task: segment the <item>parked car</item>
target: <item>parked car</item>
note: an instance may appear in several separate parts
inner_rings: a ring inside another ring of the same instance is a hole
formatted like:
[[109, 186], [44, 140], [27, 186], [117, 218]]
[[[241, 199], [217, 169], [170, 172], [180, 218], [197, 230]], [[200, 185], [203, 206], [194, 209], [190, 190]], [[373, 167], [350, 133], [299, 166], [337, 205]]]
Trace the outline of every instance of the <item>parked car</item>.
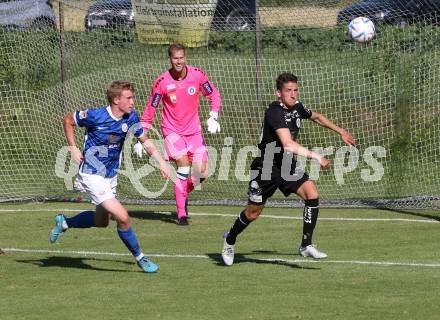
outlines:
[[255, 28], [255, 24], [256, 8], [254, 0], [218, 0], [216, 10], [213, 18], [212, 25], [215, 30], [223, 30], [244, 31], [251, 30]]
[[338, 23], [345, 23], [350, 21], [356, 17], [362, 16], [367, 17], [375, 23], [380, 22], [399, 26], [403, 26], [419, 22], [426, 22], [434, 24], [440, 24], [440, 0], [366, 0], [349, 6], [340, 11], [337, 18]]
[[[135, 25], [135, 19], [131, 0], [99, 0], [89, 8], [85, 17], [85, 26], [86, 30], [101, 29], [132, 29]], [[254, 0], [218, 0], [212, 22], [212, 27], [216, 30], [227, 30], [244, 31], [254, 28], [255, 22], [255, 15], [256, 9]], [[202, 6], [207, 0], [203, 0], [198, 4], [198, 0], [194, 0], [192, 4], [187, 4], [191, 6], [197, 5]]]
[[56, 29], [56, 20], [51, 3], [47, 0], [0, 0], [0, 26], [9, 29], [32, 29], [40, 31], [48, 28], [52, 29]]
[[134, 13], [132, 9], [132, 5], [131, 0], [99, 0], [88, 8], [85, 18], [85, 26], [86, 30], [101, 29], [130, 29], [135, 26]]

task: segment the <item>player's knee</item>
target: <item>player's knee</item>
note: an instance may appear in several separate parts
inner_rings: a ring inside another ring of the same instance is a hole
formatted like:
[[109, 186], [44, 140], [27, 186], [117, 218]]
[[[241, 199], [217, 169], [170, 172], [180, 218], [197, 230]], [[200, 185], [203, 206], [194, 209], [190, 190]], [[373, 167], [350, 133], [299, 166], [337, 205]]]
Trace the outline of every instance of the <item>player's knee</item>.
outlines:
[[298, 195], [305, 200], [311, 199], [315, 199], [319, 198], [319, 193], [314, 182], [309, 180], [302, 185], [298, 191]]
[[177, 177], [178, 178], [182, 180], [187, 180], [189, 177], [190, 170], [190, 166], [179, 166], [176, 173]]
[[205, 180], [208, 176], [208, 169], [198, 168], [194, 168], [192, 175], [199, 179], [200, 181]]
[[306, 193], [306, 198], [305, 200], [317, 199], [319, 198], [319, 194], [317, 190], [316, 189], [312, 191]]
[[117, 221], [117, 225], [119, 229], [125, 230], [130, 228], [130, 225], [128, 217], [127, 218], [119, 219]]
[[208, 171], [207, 169], [201, 172], [200, 173], [200, 179], [201, 181], [206, 179], [208, 176]]
[[117, 215], [113, 215], [117, 223], [118, 228], [123, 229], [128, 229], [130, 226], [130, 224], [128, 212], [124, 212]]
[[262, 211], [262, 209], [260, 208], [250, 208], [248, 207], [245, 212], [246, 216], [249, 221], [253, 221], [257, 219], [261, 213]]

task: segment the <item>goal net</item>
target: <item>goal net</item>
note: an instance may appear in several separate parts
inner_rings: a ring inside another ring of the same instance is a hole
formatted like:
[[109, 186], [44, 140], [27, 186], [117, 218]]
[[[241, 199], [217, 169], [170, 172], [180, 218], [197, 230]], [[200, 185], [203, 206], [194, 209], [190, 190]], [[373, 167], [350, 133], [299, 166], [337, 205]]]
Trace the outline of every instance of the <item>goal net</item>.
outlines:
[[[139, 115], [143, 112], [154, 78], [168, 68], [167, 46], [176, 40], [187, 45], [187, 63], [204, 69], [221, 92], [222, 108], [220, 116], [221, 132], [215, 135], [208, 134], [205, 124], [209, 111], [207, 100], [201, 97], [200, 117], [209, 154], [209, 177], [189, 198], [190, 202], [214, 204], [241, 204], [246, 202], [250, 163], [257, 154], [257, 145], [266, 106], [275, 99], [275, 79], [281, 72], [290, 72], [299, 76], [300, 100], [312, 110], [321, 113], [355, 136], [355, 147], [347, 147], [337, 134], [309, 121], [303, 121], [298, 143], [327, 155], [332, 162], [331, 169], [324, 171], [313, 161], [298, 160], [317, 184], [323, 204], [329, 206], [369, 206], [403, 208], [440, 208], [440, 0], [393, 1], [380, 7], [350, 1], [306, 0], [291, 1], [283, 0], [72, 0], [47, 2], [43, 0], [14, 0], [0, 3], [0, 197], [1, 201], [32, 199], [75, 199], [79, 196], [72, 188], [77, 167], [70, 158], [62, 128], [62, 118], [69, 112], [106, 105], [105, 86], [114, 79], [133, 81], [136, 89], [136, 109]], [[121, 171], [118, 179], [118, 195], [125, 202], [168, 202], [173, 200], [173, 184], [162, 180], [154, 163], [147, 158], [136, 159], [130, 151], [135, 139], [131, 137], [125, 144]], [[347, 33], [349, 21], [358, 16], [368, 17], [374, 22], [376, 30], [373, 39], [365, 43], [356, 42]], [[269, 205], [295, 205], [297, 200], [276, 193]], [[161, 146], [159, 110], [149, 135]], [[77, 145], [82, 146], [84, 132], [80, 128], [76, 133]], [[31, 11], [27, 2], [35, 2]]]

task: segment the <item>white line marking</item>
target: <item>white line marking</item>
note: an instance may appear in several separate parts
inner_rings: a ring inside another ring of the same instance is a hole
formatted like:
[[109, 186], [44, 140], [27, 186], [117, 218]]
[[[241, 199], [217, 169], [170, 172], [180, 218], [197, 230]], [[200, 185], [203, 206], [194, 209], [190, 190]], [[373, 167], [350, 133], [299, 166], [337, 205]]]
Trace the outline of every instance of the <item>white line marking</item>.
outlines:
[[[319, 221], [351, 221], [374, 222], [404, 222], [427, 223], [440, 223], [440, 221], [432, 219], [417, 219], [395, 218], [353, 218], [331, 217], [318, 217]], [[83, 209], [0, 209], [0, 213], [3, 212], [79, 212]], [[208, 216], [231, 217], [236, 217], [238, 214], [225, 214], [202, 212], [189, 212], [190, 215], [195, 216]], [[282, 216], [272, 215], [265, 215], [263, 214], [259, 217], [264, 218], [278, 219], [299, 220], [303, 220], [303, 217]], [[155, 211], [156, 213], [167, 214], [173, 214], [169, 211]]]
[[[373, 221], [371, 222], [383, 221], [388, 222], [386, 221], [408, 222], [431, 223], [440, 223], [439, 221], [432, 219], [415, 219], [393, 218], [352, 218], [330, 217], [319, 217], [318, 219], [319, 221], [323, 220], [332, 221]], [[197, 213], [189, 212], [190, 215], [197, 216], [217, 216], [228, 217], [232, 216], [236, 218], [237, 214], [228, 214], [206, 213]], [[281, 216], [269, 215], [265, 215], [263, 214], [259, 217], [263, 218], [280, 219], [303, 220], [303, 217]]]
[[[419, 267], [427, 267], [440, 268], [440, 263], [423, 263], [401, 262], [375, 261], [344, 260], [323, 260], [301, 259], [292, 259], [294, 260], [275, 258], [262, 258], [260, 259], [251, 259], [255, 260], [273, 262], [280, 262], [292, 264], [311, 263], [320, 263], [360, 265], [386, 266]], [[32, 249], [3, 248], [4, 253], [5, 252], [34, 253], [57, 254], [62, 254], [92, 256], [100, 255], [111, 256], [131, 256], [131, 254], [127, 253], [104, 252], [90, 251], [58, 250]], [[175, 258], [200, 259], [210, 259], [210, 257], [205, 255], [193, 255], [171, 254], [146, 254], [147, 256], [152, 257]], [[245, 259], [236, 259], [239, 261], [246, 261], [246, 257]]]

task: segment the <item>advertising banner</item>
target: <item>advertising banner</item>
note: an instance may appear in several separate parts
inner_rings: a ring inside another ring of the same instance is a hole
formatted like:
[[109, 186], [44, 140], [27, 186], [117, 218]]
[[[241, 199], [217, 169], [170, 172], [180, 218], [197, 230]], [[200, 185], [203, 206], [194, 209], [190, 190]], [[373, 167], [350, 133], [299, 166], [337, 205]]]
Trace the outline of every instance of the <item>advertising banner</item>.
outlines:
[[132, 0], [135, 13], [135, 19], [138, 36], [141, 42], [153, 44], [168, 44], [172, 42], [178, 42], [190, 47], [195, 47], [202, 46], [207, 44], [210, 26], [216, 9], [217, 0]]

